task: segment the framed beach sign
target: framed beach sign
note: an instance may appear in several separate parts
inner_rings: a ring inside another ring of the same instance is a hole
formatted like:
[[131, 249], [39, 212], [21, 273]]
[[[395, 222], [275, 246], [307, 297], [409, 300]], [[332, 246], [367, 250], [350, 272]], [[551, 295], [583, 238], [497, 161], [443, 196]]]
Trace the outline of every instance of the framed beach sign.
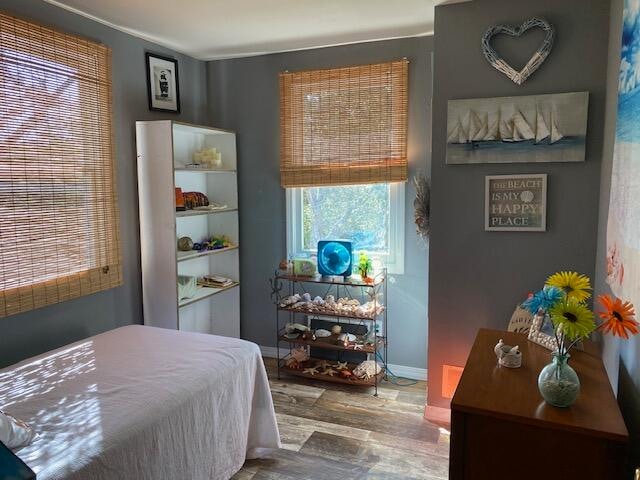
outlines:
[[546, 231], [547, 174], [530, 174], [528, 175], [510, 175], [486, 176], [485, 197], [485, 231]]
[[588, 101], [589, 92], [579, 92], [543, 95], [460, 100], [452, 100], [448, 101], [446, 164], [554, 162], [580, 162], [585, 160], [585, 143], [587, 127]]
[[180, 104], [178, 78], [178, 62], [174, 59], [153, 54], [147, 52], [145, 55], [146, 59], [148, 97], [150, 110], [180, 113]]

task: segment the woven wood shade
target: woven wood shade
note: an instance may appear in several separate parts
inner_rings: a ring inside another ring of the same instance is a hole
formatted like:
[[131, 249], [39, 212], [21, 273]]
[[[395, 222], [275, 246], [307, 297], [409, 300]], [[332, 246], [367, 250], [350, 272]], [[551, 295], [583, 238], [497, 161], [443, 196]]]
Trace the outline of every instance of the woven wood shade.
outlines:
[[401, 60], [386, 63], [280, 74], [281, 183], [283, 187], [359, 184], [407, 181], [407, 80], [408, 60]]
[[122, 285], [122, 276], [112, 134], [111, 51], [103, 45], [0, 13], [0, 318]]

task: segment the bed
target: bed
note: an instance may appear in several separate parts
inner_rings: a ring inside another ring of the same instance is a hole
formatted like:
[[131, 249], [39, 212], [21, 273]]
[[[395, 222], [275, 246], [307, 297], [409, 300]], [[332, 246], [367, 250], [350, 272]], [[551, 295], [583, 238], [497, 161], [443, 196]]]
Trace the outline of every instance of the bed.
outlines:
[[268, 382], [259, 349], [255, 344], [237, 339], [136, 325], [118, 328], [0, 370], [0, 408], [31, 424], [38, 434], [32, 444], [18, 451], [17, 455], [36, 472], [38, 480], [185, 479], [227, 479], [240, 469], [246, 458], [256, 458], [281, 445]]

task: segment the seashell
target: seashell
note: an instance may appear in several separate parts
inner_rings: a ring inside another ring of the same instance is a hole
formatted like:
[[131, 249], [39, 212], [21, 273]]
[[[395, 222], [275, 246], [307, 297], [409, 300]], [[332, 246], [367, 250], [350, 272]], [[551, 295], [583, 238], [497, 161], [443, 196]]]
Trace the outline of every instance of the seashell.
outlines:
[[374, 360], [366, 360], [361, 363], [353, 369], [353, 373], [356, 377], [367, 380], [373, 377], [381, 372], [382, 368], [378, 362]]
[[177, 244], [178, 250], [183, 251], [189, 251], [193, 249], [194, 244], [193, 240], [189, 237], [188, 236], [184, 236], [179, 238]]
[[341, 333], [342, 329], [340, 325], [336, 324], [337, 325], [333, 325], [331, 329], [331, 333], [337, 335]]
[[311, 300], [311, 295], [308, 293], [304, 293], [302, 296], [302, 300], [306, 302], [310, 302]]
[[292, 369], [296, 369], [296, 370], [301, 368], [301, 366], [299, 362], [293, 358], [288, 358], [285, 363], [287, 367]]
[[325, 303], [332, 305], [335, 304], [335, 297], [332, 295], [327, 295], [325, 299]]
[[313, 299], [313, 303], [317, 305], [322, 305], [326, 302], [325, 301], [322, 297], [318, 296], [317, 296]]
[[298, 347], [291, 352], [290, 358], [295, 359], [298, 363], [302, 363], [308, 360], [309, 360], [309, 356], [305, 347]]
[[338, 339], [340, 342], [344, 342], [345, 340], [349, 342], [355, 342], [357, 337], [356, 336], [356, 335], [349, 333], [341, 333], [338, 337]]
[[291, 333], [295, 331], [302, 332], [309, 330], [309, 328], [305, 325], [298, 323], [287, 323], [284, 328], [286, 333]]
[[345, 302], [342, 302], [346, 305], [353, 306], [359, 306], [360, 304], [360, 302], [356, 299], [350, 299]]
[[331, 332], [325, 329], [318, 329], [315, 331], [315, 335], [319, 338], [323, 338], [331, 336]]
[[522, 361], [522, 355], [519, 350], [519, 346], [512, 346], [504, 344], [503, 340], [501, 338], [494, 348], [494, 352], [498, 360], [498, 364], [505, 367], [510, 368], [520, 368]]
[[302, 301], [298, 301], [298, 302], [292, 305], [291, 304], [291, 308], [297, 309], [299, 308], [303, 308], [306, 304], [306, 302]]
[[281, 307], [286, 307], [294, 304], [298, 302], [301, 298], [299, 294], [295, 294], [295, 295], [284, 298], [280, 304]]

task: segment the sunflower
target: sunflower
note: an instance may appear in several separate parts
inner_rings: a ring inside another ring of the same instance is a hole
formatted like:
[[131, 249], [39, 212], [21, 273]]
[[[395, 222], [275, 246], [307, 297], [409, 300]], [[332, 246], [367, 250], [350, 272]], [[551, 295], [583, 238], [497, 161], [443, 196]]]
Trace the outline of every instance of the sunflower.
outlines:
[[591, 294], [588, 290], [592, 290], [589, 277], [576, 272], [560, 271], [548, 277], [545, 285], [559, 288], [563, 290], [569, 299], [574, 299], [578, 302], [582, 302], [590, 298]]
[[635, 321], [635, 311], [633, 305], [627, 301], [623, 302], [621, 299], [607, 295], [599, 295], [598, 300], [604, 311], [599, 311], [598, 314], [604, 321], [601, 325], [605, 334], [611, 332], [614, 336], [618, 336], [627, 339], [629, 338], [629, 333], [633, 335], [638, 334], [640, 331], [638, 322]]
[[564, 333], [568, 339], [573, 340], [580, 338], [587, 337], [596, 328], [593, 312], [583, 304], [574, 299], [569, 298], [565, 298], [551, 307], [549, 314], [556, 329], [561, 326]]

